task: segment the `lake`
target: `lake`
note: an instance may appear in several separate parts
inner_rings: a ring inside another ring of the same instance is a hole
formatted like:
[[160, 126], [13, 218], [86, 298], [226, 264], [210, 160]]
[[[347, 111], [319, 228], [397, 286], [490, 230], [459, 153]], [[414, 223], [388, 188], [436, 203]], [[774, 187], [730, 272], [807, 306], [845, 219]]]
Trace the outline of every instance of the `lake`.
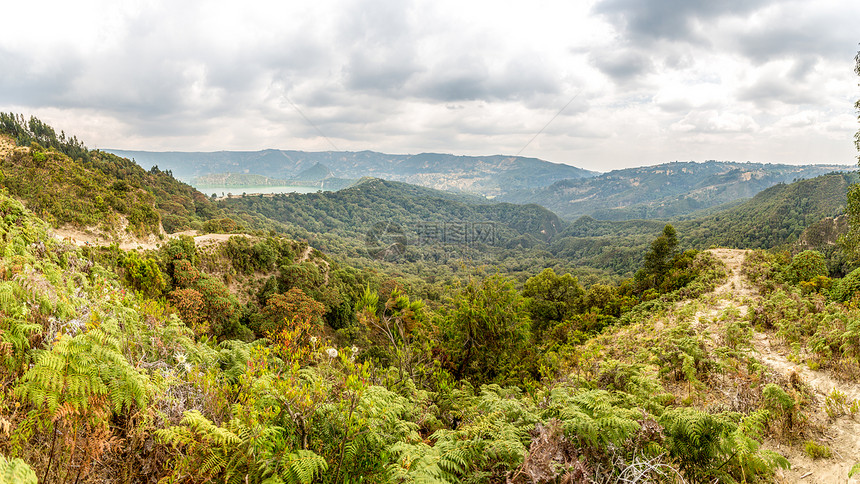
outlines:
[[262, 194], [285, 193], [314, 193], [320, 190], [327, 191], [319, 187], [303, 186], [264, 186], [236, 187], [198, 186], [192, 185], [200, 192], [208, 196], [215, 194], [219, 197], [229, 193], [234, 195], [249, 194]]

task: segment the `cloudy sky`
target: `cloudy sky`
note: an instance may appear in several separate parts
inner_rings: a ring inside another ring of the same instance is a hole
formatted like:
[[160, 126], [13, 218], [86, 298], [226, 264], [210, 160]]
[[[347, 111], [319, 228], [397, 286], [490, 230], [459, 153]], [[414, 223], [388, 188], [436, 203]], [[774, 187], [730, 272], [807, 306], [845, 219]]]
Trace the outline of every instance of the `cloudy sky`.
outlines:
[[853, 104], [860, 94], [853, 68], [860, 38], [860, 2], [853, 0], [652, 0], [479, 1], [429, 0], [199, 1], [6, 1], [0, 17], [0, 110], [35, 115], [98, 148], [211, 151], [229, 149], [373, 150], [394, 153], [518, 154], [601, 171], [671, 161], [723, 160], [798, 163], [854, 163], [852, 137], [858, 126]]

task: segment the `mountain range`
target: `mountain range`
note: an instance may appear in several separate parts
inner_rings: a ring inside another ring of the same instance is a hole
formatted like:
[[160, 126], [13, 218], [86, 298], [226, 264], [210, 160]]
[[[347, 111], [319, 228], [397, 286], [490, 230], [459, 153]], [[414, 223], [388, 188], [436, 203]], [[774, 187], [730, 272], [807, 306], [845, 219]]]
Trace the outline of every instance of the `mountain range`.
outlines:
[[471, 194], [500, 201], [521, 204], [534, 203], [550, 209], [563, 219], [571, 221], [584, 215], [603, 220], [660, 219], [689, 216], [696, 217], [704, 210], [745, 200], [772, 186], [840, 171], [851, 171], [853, 167], [846, 165], [799, 165], [744, 163], [727, 161], [679, 162], [616, 170], [602, 174], [568, 165], [531, 158], [512, 156], [462, 156], [432, 153], [413, 155], [394, 155], [370, 151], [354, 152], [310, 152], [282, 150], [199, 152], [167, 152], [106, 150], [117, 155], [133, 159], [144, 167], [157, 166], [196, 186], [234, 188], [286, 185], [311, 186], [326, 190], [341, 190], [365, 176], [403, 182], [435, 189]]
[[564, 219], [573, 220], [584, 215], [603, 220], [664, 219], [685, 215], [704, 209], [752, 197], [763, 190], [778, 184], [811, 178], [837, 171], [850, 171], [854, 167], [843, 165], [793, 165], [708, 161], [703, 163], [689, 162], [677, 162], [618, 170], [585, 179], [562, 180], [541, 188], [511, 191], [499, 197], [500, 200], [516, 203], [537, 203], [553, 211]]
[[331, 177], [356, 180], [366, 176], [404, 182], [438, 189], [464, 192], [490, 197], [498, 196], [511, 190], [524, 190], [548, 186], [557, 181], [593, 177], [599, 173], [564, 164], [550, 162], [534, 158], [501, 155], [485, 156], [462, 156], [434, 153], [411, 155], [388, 154], [370, 151], [352, 152], [310, 152], [286, 150], [196, 152], [162, 152], [115, 150], [109, 148], [108, 152], [134, 160], [144, 167], [158, 166], [161, 170], [168, 170], [180, 180], [191, 182], [197, 177], [214, 174], [255, 174], [283, 180], [318, 181]]

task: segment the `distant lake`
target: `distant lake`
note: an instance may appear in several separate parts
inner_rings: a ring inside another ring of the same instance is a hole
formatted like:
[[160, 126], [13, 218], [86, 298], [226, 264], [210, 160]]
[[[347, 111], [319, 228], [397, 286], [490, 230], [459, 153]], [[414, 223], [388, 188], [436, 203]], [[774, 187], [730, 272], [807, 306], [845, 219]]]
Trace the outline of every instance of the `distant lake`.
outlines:
[[214, 194], [219, 197], [229, 193], [234, 195], [249, 194], [262, 194], [285, 193], [314, 193], [320, 190], [325, 191], [329, 191], [319, 187], [303, 186], [261, 186], [239, 187], [231, 187], [205, 186], [202, 185], [193, 187], [207, 196]]

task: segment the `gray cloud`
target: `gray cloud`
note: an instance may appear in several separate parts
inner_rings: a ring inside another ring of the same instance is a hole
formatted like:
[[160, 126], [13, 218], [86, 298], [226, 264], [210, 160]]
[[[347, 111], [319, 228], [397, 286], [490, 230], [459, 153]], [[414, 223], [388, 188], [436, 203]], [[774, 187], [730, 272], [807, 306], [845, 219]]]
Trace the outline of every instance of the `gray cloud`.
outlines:
[[598, 68], [602, 73], [608, 76], [618, 83], [626, 83], [637, 79], [641, 76], [654, 71], [654, 64], [648, 53], [635, 49], [629, 49], [625, 50], [617, 49], [600, 49], [602, 50], [590, 53], [589, 58], [591, 64]]
[[409, 92], [413, 97], [449, 102], [476, 100], [528, 100], [535, 96], [546, 94], [554, 94], [560, 92], [560, 83], [541, 61], [538, 56], [531, 54], [524, 54], [510, 59], [502, 66], [491, 68], [483, 57], [472, 55], [464, 55], [447, 58], [428, 69], [416, 82], [409, 86]]
[[816, 103], [820, 100], [813, 90], [804, 85], [799, 85], [789, 78], [782, 76], [763, 76], [753, 83], [740, 89], [738, 93], [738, 99], [742, 101], [750, 101], [762, 108], [766, 109], [777, 103], [800, 105]]
[[21, 103], [40, 107], [58, 105], [66, 105], [63, 94], [69, 90], [72, 80], [82, 72], [83, 68], [82, 61], [71, 53], [65, 52], [61, 55], [49, 58], [35, 59], [25, 53], [13, 52], [0, 47], [0, 102], [11, 103]]
[[[745, 29], [734, 36], [737, 48], [743, 55], [760, 64], [776, 59], [789, 58], [800, 55], [808, 57], [821, 57], [833, 59], [843, 59], [851, 56], [856, 50], [856, 24], [849, 15], [834, 24], [834, 18], [810, 18], [802, 15], [798, 17], [790, 16], [790, 11], [773, 18], [766, 24]], [[849, 28], [844, 24], [850, 24]]]
[[609, 21], [624, 31], [625, 35], [635, 42], [662, 40], [680, 40], [702, 42], [708, 39], [694, 29], [694, 22], [708, 23], [717, 18], [728, 15], [745, 15], [775, 0], [604, 0], [595, 5], [594, 11], [598, 14], [605, 16]]
[[416, 64], [417, 56], [413, 34], [415, 30], [410, 12], [412, 2], [393, 0], [372, 0], [367, 2], [356, 2], [348, 8], [340, 25], [340, 41], [350, 50], [350, 56], [343, 69], [346, 78], [345, 83], [348, 88], [363, 90], [376, 90], [394, 95], [413, 75], [423, 69]]

